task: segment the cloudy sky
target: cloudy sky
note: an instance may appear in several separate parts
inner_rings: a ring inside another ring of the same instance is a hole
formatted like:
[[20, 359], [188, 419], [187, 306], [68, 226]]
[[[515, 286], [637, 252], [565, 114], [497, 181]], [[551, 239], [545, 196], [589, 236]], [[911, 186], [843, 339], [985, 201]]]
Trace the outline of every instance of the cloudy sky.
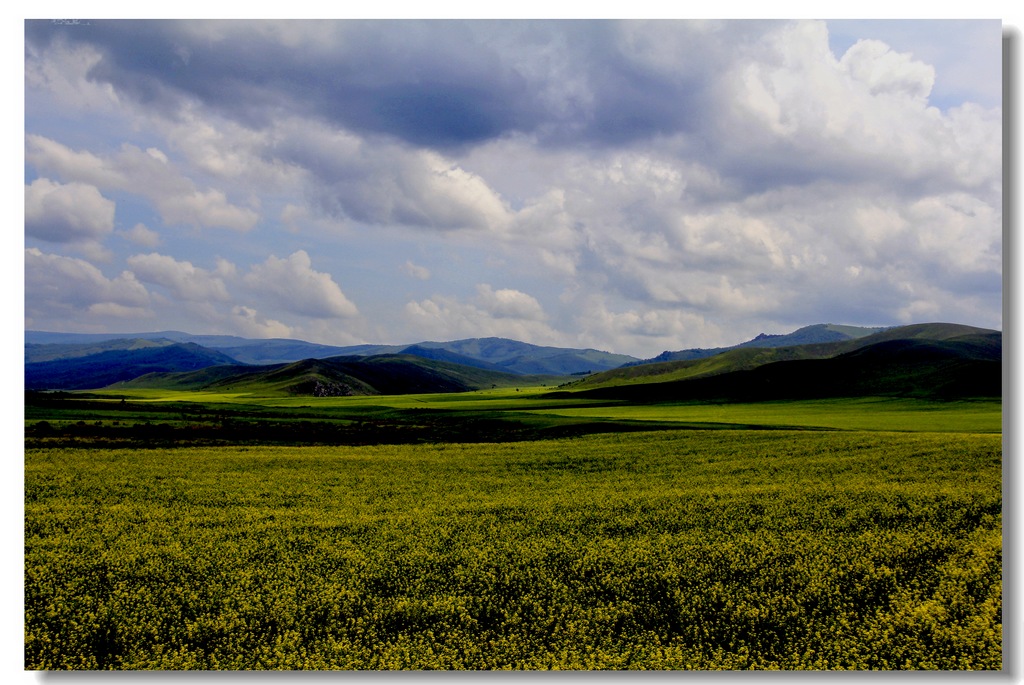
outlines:
[[339, 345], [502, 336], [539, 344], [595, 348], [648, 357], [665, 350], [725, 345], [814, 323], [884, 325], [943, 320], [1002, 329], [1001, 26], [999, 21], [203, 21], [96, 21], [25, 23], [25, 327], [38, 330], [94, 332], [180, 331], [292, 338]]

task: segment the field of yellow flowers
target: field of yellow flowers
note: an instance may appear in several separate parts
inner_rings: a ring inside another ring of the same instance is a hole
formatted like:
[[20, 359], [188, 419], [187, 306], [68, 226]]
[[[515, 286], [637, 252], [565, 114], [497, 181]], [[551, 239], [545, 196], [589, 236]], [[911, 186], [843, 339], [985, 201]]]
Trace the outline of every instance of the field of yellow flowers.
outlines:
[[693, 430], [603, 435], [537, 442], [346, 447], [220, 447], [153, 449], [31, 448], [25, 452], [25, 669], [998, 669], [1002, 667], [1001, 435], [993, 434]]

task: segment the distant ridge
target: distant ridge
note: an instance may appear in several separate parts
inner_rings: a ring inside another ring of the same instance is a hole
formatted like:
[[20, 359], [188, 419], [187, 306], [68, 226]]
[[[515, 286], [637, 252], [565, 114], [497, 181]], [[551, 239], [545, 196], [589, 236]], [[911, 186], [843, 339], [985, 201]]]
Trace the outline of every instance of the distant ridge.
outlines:
[[415, 347], [429, 349], [445, 349], [457, 354], [487, 362], [507, 372], [529, 375], [567, 375], [584, 372], [605, 370], [618, 367], [628, 362], [635, 361], [635, 357], [587, 348], [565, 348], [534, 345], [504, 338], [489, 337], [458, 340], [444, 343], [432, 342], [420, 343]]
[[731, 346], [714, 348], [694, 348], [676, 351], [666, 351], [653, 358], [629, 363], [628, 366], [669, 361], [683, 361], [706, 358], [731, 350], [750, 347], [761, 348], [769, 348], [843, 341], [857, 339], [884, 331], [886, 327], [864, 327], [830, 324], [816, 324], [803, 327], [788, 334], [760, 334], [751, 340]]
[[48, 345], [53, 349], [63, 346], [69, 350], [121, 340], [158, 342], [164, 344], [176, 342], [196, 344], [229, 356], [233, 361], [248, 364], [264, 364], [296, 361], [303, 358], [332, 356], [359, 353], [352, 350], [363, 347], [376, 349], [381, 346], [338, 347], [296, 340], [276, 338], [266, 339], [249, 339], [237, 336], [215, 335], [195, 335], [177, 331], [167, 331], [127, 334], [101, 334], [57, 333], [37, 331], [26, 331], [25, 337], [27, 346]]
[[461, 354], [442, 347], [431, 348], [417, 343], [401, 349], [399, 353], [437, 361], [443, 361], [503, 373], [508, 373], [507, 369], [487, 361], [483, 361], [479, 358]]
[[25, 388], [38, 390], [51, 389], [75, 390], [100, 388], [150, 373], [194, 370], [213, 366], [237, 363], [233, 359], [221, 353], [207, 349], [193, 343], [169, 343], [160, 345], [109, 349], [94, 353], [25, 364]]
[[169, 346], [175, 343], [168, 339], [152, 339], [134, 338], [128, 339], [102, 340], [93, 342], [79, 343], [28, 343], [25, 347], [25, 363], [32, 363], [79, 358], [110, 351], [120, 350], [125, 351]]
[[235, 362], [247, 364], [266, 364], [287, 363], [312, 358], [320, 359], [338, 356], [367, 356], [385, 354], [408, 354], [425, 358], [455, 361], [471, 366], [523, 375], [545, 374], [563, 375], [612, 369], [637, 359], [631, 356], [590, 349], [547, 347], [496, 337], [463, 339], [447, 342], [428, 341], [402, 345], [365, 344], [350, 346], [333, 346], [288, 339], [250, 339], [233, 336], [193, 335], [176, 331], [116, 335], [61, 333], [26, 331], [26, 354], [37, 345], [50, 345], [51, 359], [59, 356], [58, 347], [64, 345], [68, 356], [82, 356], [79, 350], [117, 340], [194, 343], [229, 356]]

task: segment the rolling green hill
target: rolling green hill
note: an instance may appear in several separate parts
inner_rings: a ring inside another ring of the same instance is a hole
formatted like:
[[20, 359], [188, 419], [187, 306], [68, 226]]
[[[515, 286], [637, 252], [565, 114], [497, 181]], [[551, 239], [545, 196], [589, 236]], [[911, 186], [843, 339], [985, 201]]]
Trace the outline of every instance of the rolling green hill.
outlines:
[[[990, 330], [956, 324], [936, 323], [932, 324], [917, 324], [880, 330], [870, 335], [838, 341], [775, 347], [738, 346], [709, 357], [633, 365], [598, 373], [573, 383], [573, 389], [580, 390], [612, 386], [679, 381], [754, 369], [769, 363], [810, 359], [826, 359], [878, 343], [893, 340], [933, 340], [937, 341], [974, 336], [999, 336], [998, 346], [1001, 351], [1001, 334]], [[990, 341], [986, 345], [995, 344]]]
[[999, 397], [1002, 390], [1002, 336], [1000, 332], [953, 324], [922, 324], [885, 330], [856, 340], [760, 350], [736, 349], [706, 359], [645, 365], [597, 374], [572, 385], [573, 396], [640, 401], [701, 400], [750, 401], [773, 399], [802, 399], [880, 395], [935, 398]]
[[358, 395], [384, 395], [460, 392], [486, 388], [510, 386], [524, 383], [523, 376], [409, 355], [389, 355], [351, 356], [304, 360], [287, 364], [247, 367], [236, 366], [213, 368], [187, 373], [170, 373], [150, 374], [117, 385], [123, 388], [148, 388], [185, 389], [224, 392], [247, 392], [263, 395], [335, 396]]
[[765, 364], [779, 361], [812, 358], [824, 358], [833, 354], [832, 347], [821, 349], [816, 346], [795, 346], [790, 348], [753, 348], [733, 349], [708, 357], [686, 360], [662, 362], [624, 367], [594, 374], [571, 384], [573, 389], [580, 390], [612, 386], [637, 385], [678, 381], [752, 369]]

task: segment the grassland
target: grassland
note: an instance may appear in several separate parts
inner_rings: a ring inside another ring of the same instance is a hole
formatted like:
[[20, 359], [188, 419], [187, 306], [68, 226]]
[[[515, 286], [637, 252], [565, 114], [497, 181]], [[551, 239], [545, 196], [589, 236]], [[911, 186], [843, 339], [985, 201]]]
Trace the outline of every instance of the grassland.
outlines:
[[83, 421], [87, 423], [120, 421], [121, 426], [158, 421], [181, 426], [214, 422], [226, 416], [257, 421], [318, 421], [341, 425], [378, 419], [405, 425], [422, 423], [426, 416], [461, 424], [468, 418], [517, 425], [527, 423], [538, 428], [586, 424], [596, 432], [609, 432], [632, 422], [649, 429], [690, 427], [713, 428], [802, 428], [811, 429], [964, 432], [973, 433], [1002, 432], [1002, 409], [1000, 400], [957, 400], [951, 401], [882, 397], [741, 403], [692, 402], [641, 404], [625, 401], [552, 396], [551, 388], [541, 386], [458, 393], [411, 395], [338, 397], [325, 398], [262, 396], [253, 394], [160, 390], [107, 391], [68, 395], [66, 401], [26, 405], [26, 428], [43, 420], [60, 427]]
[[25, 457], [25, 664], [28, 669], [466, 669], [535, 668], [996, 669], [1001, 668], [1001, 439], [999, 434], [690, 430], [511, 443], [314, 447], [218, 447], [159, 449], [27, 449]]
[[993, 400], [968, 400], [945, 402], [899, 398], [861, 398], [855, 399], [711, 404], [707, 403], [599, 406], [537, 409], [532, 411], [577, 418], [610, 418], [626, 420], [712, 424], [718, 423], [868, 431], [916, 431], [998, 433], [1002, 429], [1001, 402]]
[[321, 398], [142, 390], [31, 397], [26, 406], [25, 497], [25, 665], [26, 669], [997, 669], [1002, 667], [1002, 443], [1000, 402], [873, 398], [782, 402], [645, 404], [551, 396], [551, 387], [525, 387], [452, 394]]

